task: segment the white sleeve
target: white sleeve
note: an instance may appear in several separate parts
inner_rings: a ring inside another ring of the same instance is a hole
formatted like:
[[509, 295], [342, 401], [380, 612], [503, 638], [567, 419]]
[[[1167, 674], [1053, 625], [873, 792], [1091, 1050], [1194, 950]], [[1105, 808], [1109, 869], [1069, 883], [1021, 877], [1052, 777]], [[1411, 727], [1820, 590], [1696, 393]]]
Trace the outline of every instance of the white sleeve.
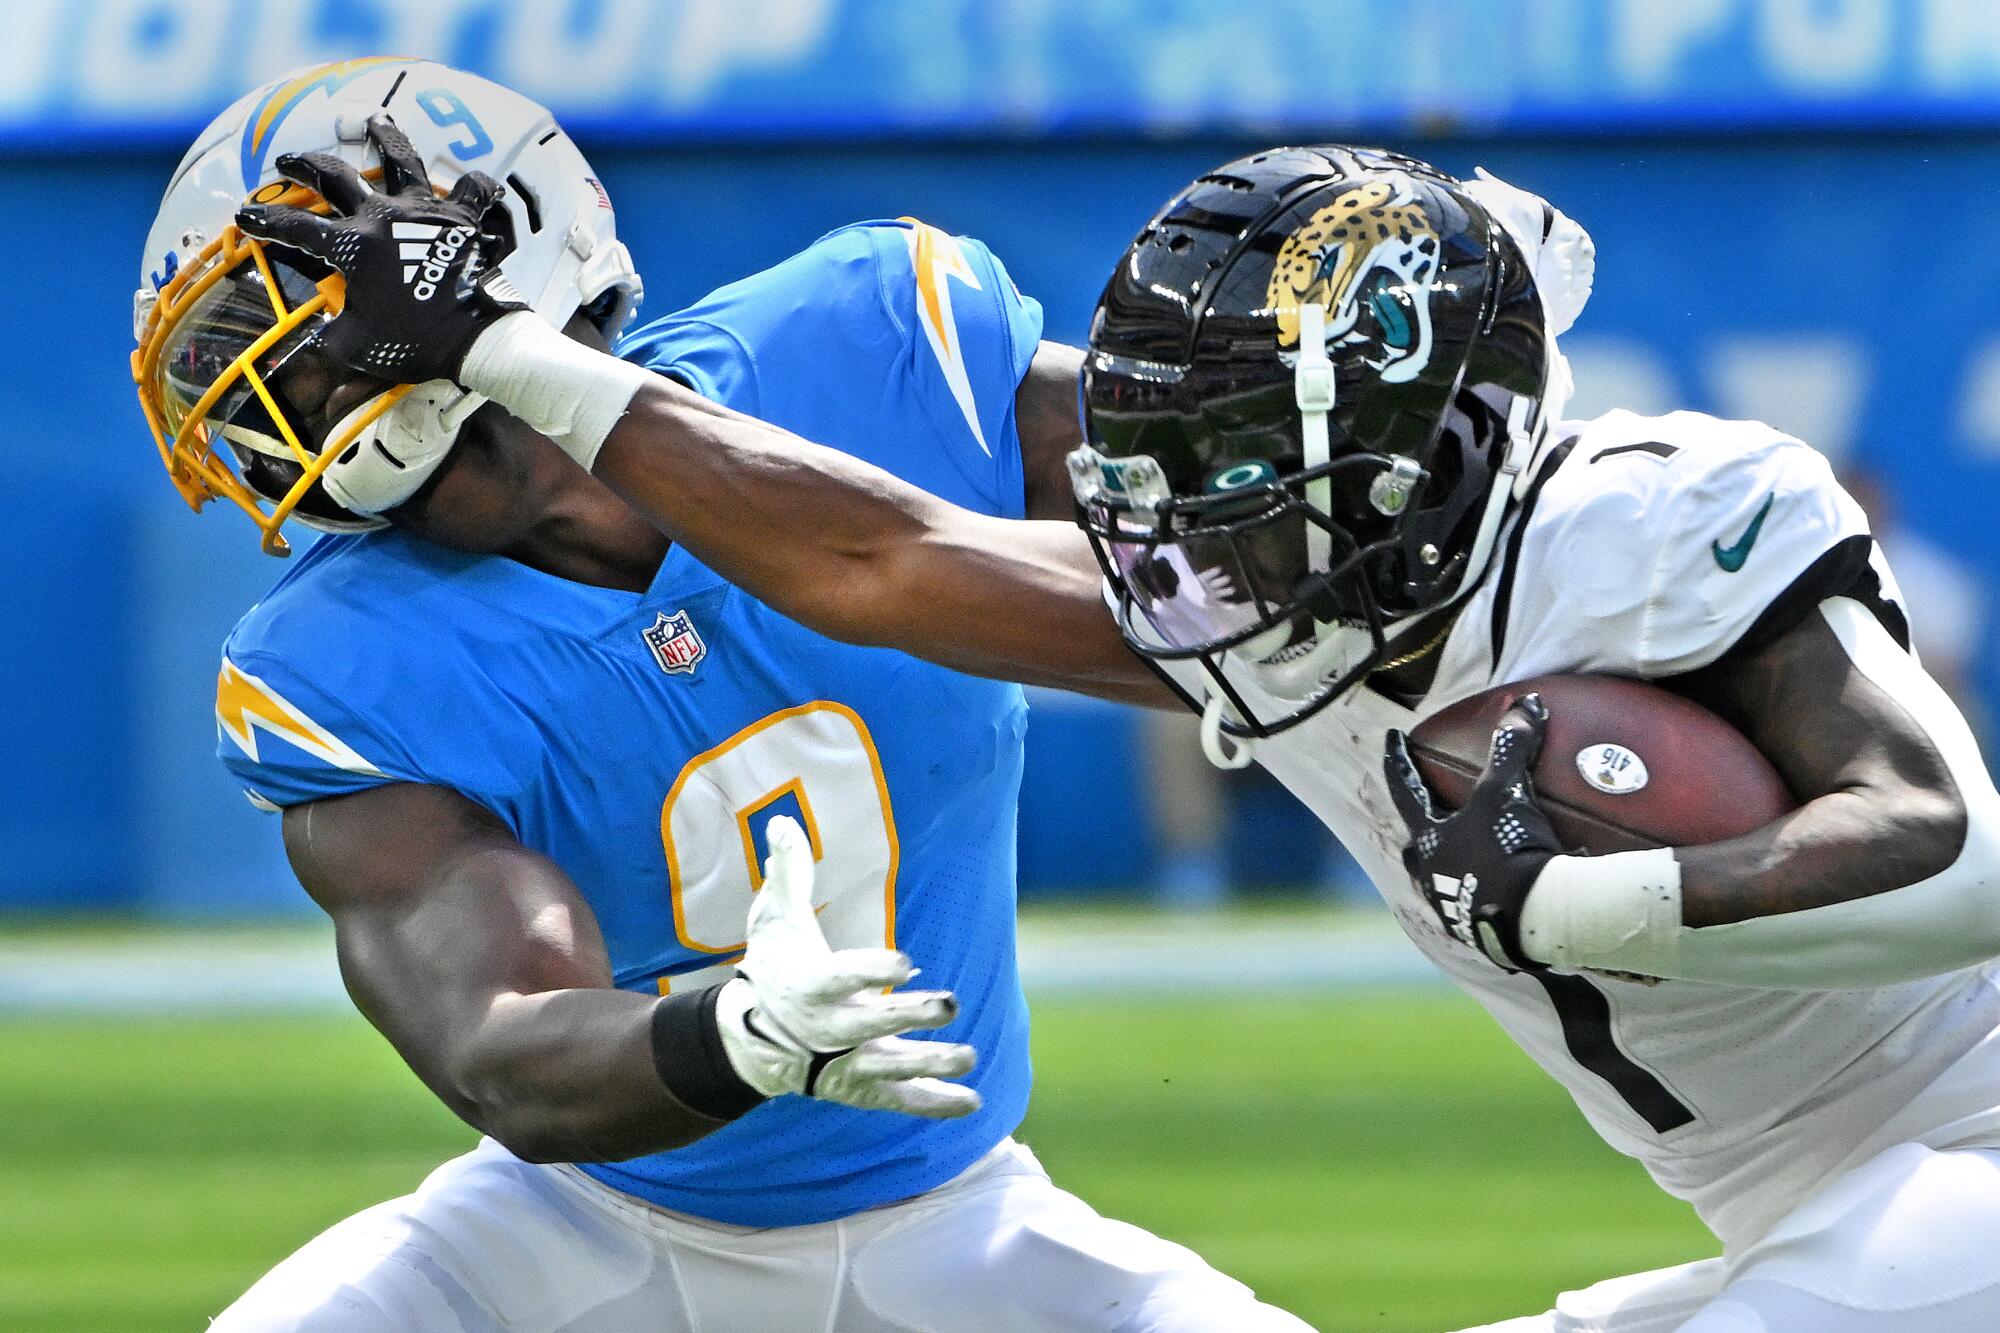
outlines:
[[1823, 456], [1805, 445], [1750, 423], [1730, 423], [1731, 433], [1756, 429], [1754, 441], [1725, 440], [1686, 452], [1668, 463], [1671, 482], [1659, 499], [1669, 510], [1661, 516], [1635, 651], [1641, 676], [1654, 678], [1678, 675], [1709, 665], [1737, 646], [1774, 611], [1796, 624], [1825, 598], [1847, 594], [1867, 567], [1871, 551], [1866, 515], [1838, 484]]

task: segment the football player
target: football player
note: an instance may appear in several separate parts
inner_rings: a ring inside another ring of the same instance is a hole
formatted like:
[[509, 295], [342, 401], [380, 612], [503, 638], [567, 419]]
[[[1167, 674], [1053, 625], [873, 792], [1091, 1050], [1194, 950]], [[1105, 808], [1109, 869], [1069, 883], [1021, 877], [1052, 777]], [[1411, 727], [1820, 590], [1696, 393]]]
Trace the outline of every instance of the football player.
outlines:
[[[259, 806], [283, 811], [284, 842], [304, 886], [335, 922], [341, 969], [356, 1003], [433, 1091], [489, 1139], [400, 1198], [338, 1224], [268, 1274], [214, 1324], [218, 1330], [1085, 1330], [1303, 1330], [1183, 1248], [1104, 1217], [1057, 1188], [1011, 1135], [1029, 1096], [1027, 1018], [1013, 959], [1014, 845], [1024, 706], [1019, 689], [806, 631], [661, 536], [532, 424], [440, 378], [407, 373], [434, 353], [431, 333], [369, 348], [366, 374], [343, 365], [341, 304], [398, 298], [441, 311], [490, 281], [587, 357], [618, 336], [640, 294], [603, 188], [543, 107], [487, 82], [428, 62], [378, 59], [314, 69], [257, 90], [210, 125], [178, 168], [147, 243], [133, 370], [170, 474], [191, 502], [227, 499], [256, 517], [267, 549], [283, 550], [288, 516], [327, 530], [228, 637], [217, 693], [220, 756]], [[1041, 314], [979, 243], [909, 221], [856, 226], [623, 340], [633, 371], [669, 385], [689, 438], [773, 438], [803, 428], [969, 510], [1010, 518], [1067, 507], [1060, 455], [1075, 444], [1073, 353], [1040, 350]], [[390, 267], [339, 281], [348, 249], [265, 246], [233, 225], [245, 198], [329, 228], [340, 213], [381, 220]], [[624, 404], [581, 401], [555, 437], [599, 433]]]
[[[1119, 263], [1098, 307], [1082, 382], [1087, 443], [1070, 460], [1083, 528], [1102, 559], [1111, 614], [1079, 630], [1081, 537], [1065, 553], [1031, 525], [955, 507], [840, 454], [779, 437], [687, 430], [678, 392], [625, 363], [578, 349], [467, 276], [445, 310], [393, 289], [393, 218], [431, 202], [370, 199], [345, 219], [252, 211], [248, 229], [303, 246], [347, 273], [352, 300], [338, 352], [358, 364], [425, 331], [417, 377], [448, 377], [525, 415], [677, 540], [810, 625], [997, 676], [1065, 677], [1111, 695], [1139, 688], [1141, 657], [1203, 714], [1205, 747], [1218, 762], [1262, 761], [1362, 859], [1414, 942], [1569, 1090], [1602, 1136], [1696, 1209], [1723, 1243], [1721, 1259], [1602, 1284], [1508, 1330], [1967, 1333], [2000, 1327], [2000, 803], [1966, 724], [1910, 654], [1904, 612], [1860, 512], [1813, 450], [1767, 426], [1684, 413], [1563, 420], [1567, 375], [1555, 342], [1588, 297], [1592, 252], [1579, 228], [1531, 195], [1377, 151], [1333, 147], [1262, 152], [1199, 178], [1150, 221]], [[1771, 759], [1802, 804], [1770, 827], [1718, 845], [1584, 857], [1557, 843], [1527, 781], [1545, 719], [1532, 699], [1502, 719], [1487, 772], [1460, 813], [1435, 809], [1404, 753], [1403, 732], [1443, 705], [1499, 684], [1554, 672], [1607, 672], [1658, 681], [1716, 708]], [[1478, 1153], [1481, 1127], [1472, 1116], [1448, 1153]], [[592, 429], [562, 435], [588, 403]]]

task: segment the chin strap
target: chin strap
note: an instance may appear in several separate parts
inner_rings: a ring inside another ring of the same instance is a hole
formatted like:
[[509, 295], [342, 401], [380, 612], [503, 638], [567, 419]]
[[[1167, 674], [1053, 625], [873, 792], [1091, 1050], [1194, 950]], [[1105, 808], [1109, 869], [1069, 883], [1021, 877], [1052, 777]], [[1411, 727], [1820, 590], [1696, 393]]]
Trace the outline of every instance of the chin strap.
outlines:
[[[1299, 306], [1299, 353], [1294, 369], [1295, 400], [1301, 414], [1303, 467], [1309, 470], [1329, 463], [1331, 454], [1329, 416], [1336, 403], [1335, 371], [1325, 346], [1325, 305], [1313, 301]], [[1331, 556], [1331, 536], [1316, 524], [1306, 523], [1307, 569], [1323, 570]], [[1329, 479], [1323, 478], [1305, 483], [1305, 502], [1324, 513], [1331, 512], [1331, 487]]]

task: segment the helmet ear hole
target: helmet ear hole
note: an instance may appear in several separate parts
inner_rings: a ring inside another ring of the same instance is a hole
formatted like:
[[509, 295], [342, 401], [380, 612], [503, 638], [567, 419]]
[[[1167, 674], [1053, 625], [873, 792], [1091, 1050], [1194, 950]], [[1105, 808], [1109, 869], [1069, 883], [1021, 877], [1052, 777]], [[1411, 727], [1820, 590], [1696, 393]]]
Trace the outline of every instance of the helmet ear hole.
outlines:
[[[252, 496], [282, 502], [304, 474], [294, 448], [309, 453], [326, 434], [309, 429], [328, 415], [290, 410], [328, 400], [297, 385], [279, 414], [291, 428], [238, 420], [229, 401], [206, 422], [186, 420], [186, 411], [266, 326], [266, 310], [281, 320], [323, 296], [315, 289], [332, 271], [311, 257], [283, 245], [241, 241], [232, 223], [247, 194], [257, 203], [316, 207], [324, 203], [313, 191], [282, 178], [275, 163], [287, 154], [327, 153], [379, 180], [380, 165], [360, 134], [370, 114], [390, 109], [437, 183], [450, 183], [474, 168], [506, 186], [506, 197], [485, 228], [514, 244], [502, 265], [508, 279], [552, 322], [566, 322], [587, 299], [594, 323], [609, 337], [619, 333], [643, 294], [627, 249], [617, 241], [614, 206], [591, 166], [543, 105], [479, 76], [422, 59], [383, 57], [338, 61], [286, 72], [245, 94], [206, 126], [174, 170], [144, 245], [134, 332], [147, 378], [137, 391], [163, 461], [181, 496], [192, 504], [225, 497], [253, 511]], [[161, 293], [183, 273], [220, 262], [239, 269], [235, 328], [216, 324], [202, 354], [224, 359], [215, 366], [174, 359], [176, 325], [200, 313], [201, 294], [182, 279], [172, 300]], [[320, 526], [350, 529], [371, 525], [315, 487], [305, 494], [296, 514]], [[221, 481], [196, 464], [211, 435], [241, 425], [229, 450], [215, 449], [215, 466], [226, 473], [240, 459], [239, 475]], [[271, 371], [279, 358], [260, 353], [255, 370], [278, 393]], [[282, 292], [262, 292], [257, 279], [275, 280]], [[266, 530], [266, 549], [278, 549], [274, 525]], [[331, 490], [348, 496], [346, 479], [334, 477]], [[196, 371], [204, 383], [186, 393]]]
[[522, 180], [518, 173], [511, 173], [506, 179], [507, 186], [519, 200], [527, 221], [530, 234], [539, 234], [543, 228], [539, 201], [533, 189]]

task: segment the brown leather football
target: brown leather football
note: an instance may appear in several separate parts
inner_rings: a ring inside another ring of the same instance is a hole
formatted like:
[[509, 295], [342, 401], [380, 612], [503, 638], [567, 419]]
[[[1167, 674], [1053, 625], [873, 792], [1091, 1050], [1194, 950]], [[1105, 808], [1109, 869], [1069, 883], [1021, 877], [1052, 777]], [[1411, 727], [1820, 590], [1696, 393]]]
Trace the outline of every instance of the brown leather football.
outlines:
[[1568, 846], [1597, 854], [1648, 847], [1705, 845], [1748, 833], [1795, 809], [1797, 804], [1770, 762], [1736, 729], [1707, 709], [1654, 685], [1607, 675], [1550, 675], [1502, 687], [1463, 699], [1420, 723], [1409, 735], [1409, 749], [1417, 767], [1443, 807], [1457, 808], [1485, 766], [1494, 726], [1508, 705], [1523, 694], [1539, 693], [1549, 713], [1545, 745], [1533, 773], [1539, 798], [1557, 834]]

